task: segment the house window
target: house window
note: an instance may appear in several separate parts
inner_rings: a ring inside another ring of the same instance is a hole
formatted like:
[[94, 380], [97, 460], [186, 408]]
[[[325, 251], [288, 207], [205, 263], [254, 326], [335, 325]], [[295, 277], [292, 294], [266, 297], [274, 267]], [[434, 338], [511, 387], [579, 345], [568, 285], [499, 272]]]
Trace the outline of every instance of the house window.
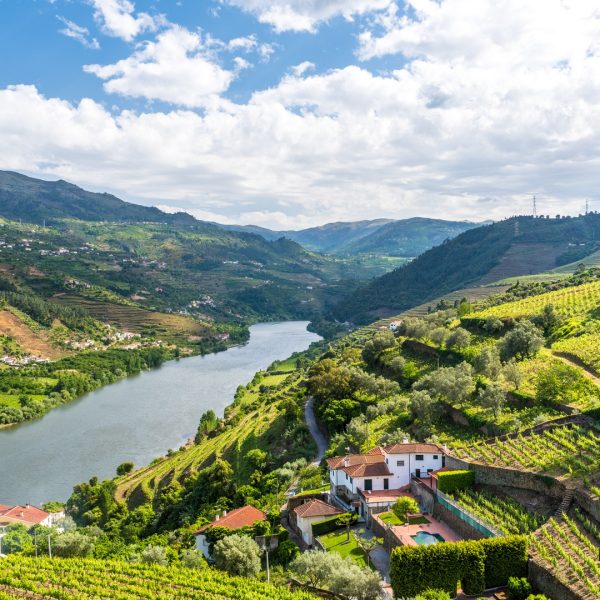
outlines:
[[389, 488], [389, 480], [388, 478], [384, 478], [383, 483], [384, 490], [388, 490]]
[[417, 455], [415, 456], [416, 460], [421, 461], [425, 460], [424, 459], [424, 455], [420, 454], [422, 455]]
[[387, 457], [385, 460], [386, 464], [389, 464]]
[[372, 483], [372, 479], [365, 479], [364, 483], [365, 485], [365, 490], [368, 491], [372, 491], [373, 487]]
[[433, 459], [436, 460], [438, 460], [438, 455], [433, 455]]
[[405, 461], [403, 460], [397, 460], [397, 466], [402, 467], [405, 465]]

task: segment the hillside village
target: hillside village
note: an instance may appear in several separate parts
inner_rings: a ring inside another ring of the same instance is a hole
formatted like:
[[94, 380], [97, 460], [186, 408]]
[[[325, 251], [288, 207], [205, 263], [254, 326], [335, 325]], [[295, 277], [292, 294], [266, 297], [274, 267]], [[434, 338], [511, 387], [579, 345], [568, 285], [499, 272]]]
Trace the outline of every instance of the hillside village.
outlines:
[[[419, 317], [399, 315], [272, 366], [239, 391], [223, 419], [203, 417], [194, 443], [138, 471], [125, 472], [113, 482], [91, 482], [77, 487], [66, 508], [85, 538], [90, 527], [110, 528], [111, 545], [127, 534], [142, 552], [159, 553], [165, 529], [193, 537], [193, 549], [205, 561], [234, 575], [244, 574], [222, 558], [237, 544], [258, 557], [258, 574], [324, 597], [334, 593], [349, 598], [418, 597], [435, 588], [440, 599], [454, 597], [456, 589], [478, 597], [515, 599], [517, 586], [551, 599], [586, 600], [599, 597], [600, 499], [600, 431], [597, 421], [600, 393], [594, 372], [599, 345], [593, 323], [600, 287], [596, 268], [554, 282], [517, 285], [474, 306], [464, 301]], [[321, 569], [336, 569], [344, 578], [319, 577], [312, 570], [321, 559]], [[323, 436], [328, 447], [320, 465], [310, 463]], [[101, 513], [96, 500], [108, 492], [115, 497]], [[430, 568], [441, 561], [448, 561], [444, 571]], [[132, 527], [144, 514], [145, 525]], [[199, 517], [189, 522], [190, 510]], [[558, 369], [561, 379], [550, 377]]]

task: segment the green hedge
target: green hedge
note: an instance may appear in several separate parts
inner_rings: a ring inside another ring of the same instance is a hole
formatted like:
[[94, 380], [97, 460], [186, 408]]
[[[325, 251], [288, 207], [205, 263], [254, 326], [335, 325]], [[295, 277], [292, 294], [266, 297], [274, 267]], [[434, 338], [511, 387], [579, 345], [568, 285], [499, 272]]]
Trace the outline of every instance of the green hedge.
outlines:
[[[313, 536], [321, 536], [341, 528], [346, 525], [340, 522], [343, 515], [339, 515], [325, 520], [313, 523], [312, 526]], [[358, 513], [343, 513], [351, 515], [351, 525], [356, 523], [358, 519]]]
[[502, 538], [436, 544], [429, 546], [401, 546], [394, 549], [391, 556], [390, 577], [395, 597], [407, 597], [416, 596], [430, 588], [442, 589], [455, 596], [459, 582], [466, 593], [472, 595], [481, 593], [484, 589], [506, 584], [510, 576], [522, 577], [527, 572], [527, 538], [523, 536], [509, 536]]
[[510, 577], [525, 577], [527, 573], [528, 551], [528, 539], [524, 536], [509, 536], [500, 538], [489, 538], [481, 541], [484, 548], [485, 556], [485, 574], [486, 588], [497, 587], [506, 584]]
[[459, 490], [467, 489], [473, 486], [475, 478], [475, 474], [474, 471], [468, 470], [456, 470], [454, 471], [443, 471], [438, 474], [438, 490], [445, 493], [452, 493]]

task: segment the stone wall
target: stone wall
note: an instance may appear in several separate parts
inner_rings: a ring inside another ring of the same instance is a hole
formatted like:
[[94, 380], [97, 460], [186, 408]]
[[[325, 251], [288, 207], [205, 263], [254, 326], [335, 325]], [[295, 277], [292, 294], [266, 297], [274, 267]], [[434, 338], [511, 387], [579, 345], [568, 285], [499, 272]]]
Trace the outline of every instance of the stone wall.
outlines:
[[435, 501], [435, 494], [429, 487], [417, 480], [413, 479], [410, 484], [410, 491], [414, 496], [418, 498], [422, 512], [433, 513]]
[[533, 560], [530, 560], [528, 566], [528, 578], [536, 592], [541, 593], [554, 600], [582, 600], [583, 597], [568, 588], [558, 581], [550, 572]]
[[452, 469], [469, 469], [475, 471], [475, 482], [488, 485], [526, 489], [558, 499], [561, 499], [565, 493], [565, 485], [558, 480], [550, 476], [527, 472], [520, 471], [513, 469], [502, 467], [495, 467], [472, 463], [454, 457], [446, 456], [446, 466]]
[[580, 489], [575, 492], [574, 500], [577, 505], [592, 517], [600, 524], [600, 499], [591, 496], [591, 494], [585, 490]]

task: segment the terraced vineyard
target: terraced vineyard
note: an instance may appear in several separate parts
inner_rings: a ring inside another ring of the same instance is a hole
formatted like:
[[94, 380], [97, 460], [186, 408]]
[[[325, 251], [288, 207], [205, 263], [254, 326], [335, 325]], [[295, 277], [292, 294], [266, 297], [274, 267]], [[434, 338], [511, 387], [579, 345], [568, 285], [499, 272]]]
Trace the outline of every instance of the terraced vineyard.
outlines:
[[507, 535], [516, 534], [525, 534], [535, 531], [544, 523], [545, 519], [542, 515], [533, 514], [529, 512], [519, 503], [511, 499], [502, 499], [487, 493], [477, 492], [470, 490], [464, 490], [455, 494], [454, 498], [459, 504], [475, 515]]
[[294, 592], [267, 584], [254, 579], [231, 577], [222, 572], [211, 569], [199, 570], [151, 565], [133, 564], [117, 561], [104, 561], [92, 559], [58, 559], [9, 557], [3, 560], [0, 572], [0, 598], [20, 598], [30, 591], [37, 598], [64, 600], [89, 600], [111, 598], [121, 600], [151, 599], [156, 600], [190, 599], [237, 600], [309, 600], [314, 597], [304, 592]]
[[[232, 425], [213, 438], [203, 440], [201, 444], [188, 446], [170, 456], [165, 457], [127, 475], [118, 481], [116, 496], [118, 500], [126, 500], [130, 507], [137, 506], [153, 498], [154, 494], [165, 484], [175, 479], [182, 480], [190, 473], [209, 464], [219, 455], [229, 461], [238, 476], [243, 476], [243, 471], [247, 466], [241, 458], [246, 452], [259, 446], [261, 437], [270, 434], [276, 435], [277, 429], [276, 422], [281, 415], [279, 404], [286, 396], [289, 390], [301, 377], [301, 371], [294, 371], [289, 376], [269, 374], [255, 384], [250, 384], [246, 389], [242, 400], [233, 405], [233, 409], [227, 412], [227, 419]], [[258, 393], [261, 386], [271, 387], [280, 386], [276, 399], [270, 399]]]
[[546, 305], [552, 304], [557, 315], [561, 317], [570, 317], [588, 315], [600, 307], [600, 280], [578, 286], [568, 287], [558, 290], [491, 307], [478, 312], [474, 316], [479, 319], [485, 319], [489, 317], [496, 317], [502, 319], [511, 318], [515, 319], [528, 318], [540, 314]]
[[583, 478], [598, 474], [598, 466], [600, 459], [600, 436], [595, 428], [576, 425], [559, 426], [526, 436], [519, 434], [515, 439], [496, 440], [491, 443], [482, 442], [468, 447], [455, 449], [456, 457], [472, 462], [536, 472], [541, 472], [557, 476], [566, 475]]
[[599, 538], [593, 535], [586, 526], [586, 519], [580, 520], [579, 516], [572, 519], [564, 514], [561, 520], [552, 519], [533, 536], [531, 547], [536, 562], [549, 569], [560, 582], [574, 591], [582, 598], [596, 599], [600, 598], [600, 565], [598, 560], [599, 548]]
[[552, 349], [557, 352], [565, 354], [575, 358], [588, 368], [598, 374], [600, 373], [600, 333], [594, 333], [592, 334], [587, 334], [576, 337], [559, 340], [552, 345]]
[[160, 335], [164, 333], [167, 337], [200, 336], [209, 333], [209, 328], [204, 324], [182, 315], [169, 314], [151, 311], [143, 308], [124, 304], [111, 303], [87, 298], [72, 294], [67, 295], [61, 295], [53, 297], [53, 301], [71, 307], [84, 309], [97, 319], [133, 333], [141, 333], [152, 330]]

